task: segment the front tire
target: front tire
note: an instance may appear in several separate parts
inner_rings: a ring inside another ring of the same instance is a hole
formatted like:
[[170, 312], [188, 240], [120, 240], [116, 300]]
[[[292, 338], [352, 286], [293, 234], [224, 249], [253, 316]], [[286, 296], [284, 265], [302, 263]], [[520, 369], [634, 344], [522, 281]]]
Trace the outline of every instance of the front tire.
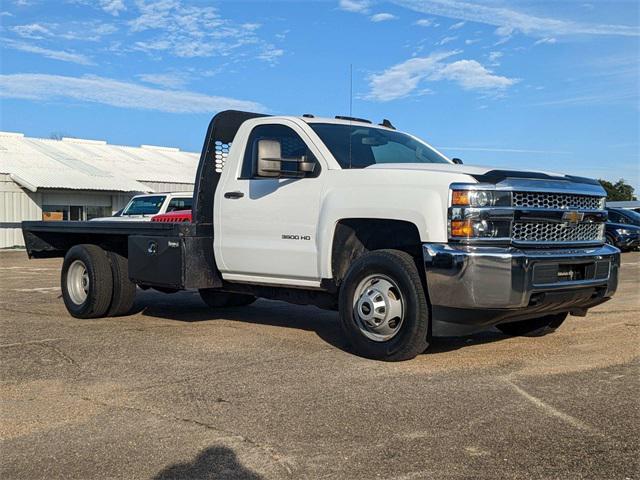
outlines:
[[61, 274], [61, 284], [64, 303], [69, 313], [75, 318], [97, 318], [105, 315], [111, 303], [113, 290], [113, 277], [110, 263], [104, 250], [95, 245], [84, 244], [72, 247], [65, 256]]
[[506, 335], [515, 336], [541, 336], [555, 331], [565, 320], [568, 314], [566, 312], [532, 319], [495, 325], [497, 328]]
[[407, 253], [396, 250], [377, 250], [363, 255], [352, 264], [344, 279], [339, 296], [339, 313], [342, 329], [356, 354], [368, 358], [387, 361], [399, 361], [412, 359], [427, 349], [430, 330], [430, 319], [428, 306], [422, 281], [413, 258]]

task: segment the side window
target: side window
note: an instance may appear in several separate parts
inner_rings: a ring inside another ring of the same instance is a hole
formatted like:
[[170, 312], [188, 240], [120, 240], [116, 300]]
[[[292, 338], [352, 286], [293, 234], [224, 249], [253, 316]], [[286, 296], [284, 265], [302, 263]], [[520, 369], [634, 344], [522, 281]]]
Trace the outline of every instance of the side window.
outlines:
[[185, 198], [177, 197], [171, 199], [167, 208], [167, 212], [182, 210], [187, 210], [192, 208], [192, 198]]
[[274, 140], [280, 143], [282, 162], [282, 166], [284, 170], [294, 170], [299, 160], [305, 157], [307, 161], [315, 162], [315, 166], [312, 172], [306, 174], [305, 177], [317, 177], [320, 172], [320, 166], [316, 158], [299, 135], [292, 129], [284, 125], [276, 124], [266, 124], [255, 127], [250, 134], [245, 151], [241, 173], [241, 178], [247, 179], [252, 178], [263, 178], [256, 176], [258, 149], [258, 142], [261, 140]]

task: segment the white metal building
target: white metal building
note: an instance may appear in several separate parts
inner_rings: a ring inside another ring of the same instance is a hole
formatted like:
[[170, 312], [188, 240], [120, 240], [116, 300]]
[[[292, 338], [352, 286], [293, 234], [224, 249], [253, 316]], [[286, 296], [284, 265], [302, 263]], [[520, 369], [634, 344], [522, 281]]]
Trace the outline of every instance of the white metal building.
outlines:
[[22, 220], [37, 220], [61, 217], [66, 220], [87, 220], [95, 217], [108, 216], [122, 208], [134, 194], [146, 192], [192, 191], [199, 158], [199, 154], [181, 151], [175, 148], [148, 146], [135, 147], [112, 145], [102, 141], [65, 138], [58, 140], [30, 138], [18, 133], [0, 132], [0, 248], [24, 245], [20, 225]]

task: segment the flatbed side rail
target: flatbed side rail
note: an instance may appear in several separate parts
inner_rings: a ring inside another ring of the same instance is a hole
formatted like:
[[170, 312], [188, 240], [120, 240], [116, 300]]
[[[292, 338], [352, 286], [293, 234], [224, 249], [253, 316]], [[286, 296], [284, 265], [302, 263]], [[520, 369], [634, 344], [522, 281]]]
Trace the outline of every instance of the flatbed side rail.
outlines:
[[63, 257], [71, 247], [78, 244], [89, 243], [98, 245], [126, 256], [128, 237], [134, 235], [174, 236], [183, 236], [195, 231], [195, 227], [190, 224], [168, 224], [162, 223], [113, 221], [95, 222], [59, 221], [54, 222], [42, 221], [26, 221], [21, 224], [26, 247], [29, 258], [40, 258]]

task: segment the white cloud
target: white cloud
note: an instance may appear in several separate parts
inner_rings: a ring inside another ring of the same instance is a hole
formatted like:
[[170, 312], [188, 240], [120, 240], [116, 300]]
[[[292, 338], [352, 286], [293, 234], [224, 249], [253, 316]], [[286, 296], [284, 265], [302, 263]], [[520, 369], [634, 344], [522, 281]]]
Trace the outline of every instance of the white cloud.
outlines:
[[117, 27], [111, 24], [103, 23], [96, 21], [75, 21], [63, 24], [53, 23], [34, 23], [14, 26], [10, 29], [19, 36], [24, 38], [41, 40], [46, 38], [51, 39], [57, 39], [87, 41], [99, 41], [105, 36], [110, 35], [118, 31]]
[[466, 40], [465, 41], [465, 45], [471, 45], [477, 43], [481, 41], [480, 39], [468, 39]]
[[276, 48], [270, 45], [265, 48], [263, 52], [258, 55], [257, 58], [273, 65], [276, 64], [278, 59], [284, 55], [284, 50]]
[[485, 93], [500, 92], [517, 82], [519, 80], [497, 75], [474, 60], [461, 60], [450, 63], [444, 61], [450, 57], [462, 53], [459, 51], [450, 51], [433, 53], [426, 57], [416, 57], [391, 67], [379, 74], [369, 76], [369, 92], [366, 98], [378, 101], [388, 101], [414, 94], [423, 81], [435, 81], [446, 80], [453, 81], [466, 90], [477, 90]]
[[507, 37], [511, 37], [512, 36], [514, 32], [514, 28], [511, 26], [506, 25], [504, 26], [497, 27], [494, 33], [499, 36]]
[[540, 39], [535, 42], [534, 45], [547, 44], [554, 44], [558, 41], [555, 38], [551, 37], [546, 37], [541, 39]]
[[388, 101], [404, 97], [415, 91], [421, 81], [429, 75], [441, 65], [439, 62], [460, 52], [453, 51], [433, 53], [426, 57], [416, 57], [391, 67], [379, 74], [374, 74], [369, 77], [369, 84], [370, 90], [367, 98], [380, 101]]
[[162, 53], [184, 58], [220, 56], [228, 56], [244, 46], [254, 50], [250, 53], [243, 51], [244, 56], [250, 56], [272, 62], [275, 56], [268, 56], [263, 53], [273, 46], [258, 37], [257, 32], [261, 25], [257, 23], [248, 23], [238, 24], [221, 16], [214, 7], [199, 4], [185, 5], [179, 0], [169, 0], [155, 1], [138, 0], [136, 6], [140, 14], [128, 22], [131, 34], [143, 33], [142, 38], [133, 43], [133, 49], [147, 52], [159, 57]]
[[389, 13], [378, 13], [378, 14], [371, 15], [370, 20], [375, 23], [393, 20], [397, 19], [398, 18], [394, 15]]
[[368, 13], [370, 4], [370, 0], [339, 0], [339, 8], [345, 11], [356, 13]]
[[438, 80], [447, 79], [457, 82], [464, 90], [482, 90], [486, 91], [497, 90], [502, 90], [518, 82], [518, 79], [514, 79], [496, 75], [474, 60], [460, 60], [447, 65], [433, 73], [429, 78], [433, 80]]
[[489, 62], [493, 65], [499, 65], [498, 60], [505, 55], [501, 52], [497, 51], [491, 51], [488, 55]]
[[120, 12], [126, 10], [126, 7], [123, 0], [100, 0], [100, 5], [102, 9], [106, 12], [114, 16], [118, 16]]
[[8, 75], [0, 75], [0, 97], [44, 101], [65, 99], [93, 103], [97, 103], [122, 108], [159, 111], [173, 113], [211, 113], [227, 109], [236, 109], [254, 111], [265, 111], [264, 107], [259, 103], [181, 90], [172, 90], [153, 88], [103, 77], [93, 76], [76, 77], [40, 74], [12, 74]]
[[4, 46], [11, 49], [43, 56], [44, 57], [56, 60], [84, 65], [94, 65], [94, 62], [88, 57], [82, 54], [66, 51], [48, 49], [24, 42], [7, 39], [1, 39]]
[[516, 9], [493, 4], [479, 3], [467, 0], [390, 0], [394, 3], [422, 14], [437, 15], [464, 21], [477, 22], [522, 32], [527, 34], [547, 36], [554, 35], [571, 35], [578, 34], [640, 36], [640, 30], [637, 26], [602, 24], [586, 24], [573, 21], [532, 15]]
[[459, 37], [455, 36], [446, 36], [435, 44], [441, 46], [456, 40]]
[[[449, 146], [437, 146], [436, 148], [440, 150], [448, 150], [471, 151], [485, 152], [508, 153], [524, 153], [553, 154], [571, 154], [574, 153], [569, 151], [549, 150], [530, 149], [514, 148], [501, 148], [471, 147]], [[482, 106], [485, 108], [487, 106]]]
[[493, 44], [493, 46], [497, 46], [502, 45], [508, 42], [512, 37], [511, 35], [506, 35], [508, 36], [504, 36]]
[[431, 19], [418, 19], [414, 24], [414, 25], [424, 27], [436, 26], [435, 24], [434, 26], [434, 21]]
[[188, 79], [186, 73], [176, 72], [169, 73], [155, 73], [139, 74], [135, 76], [142, 81], [151, 84], [173, 89], [181, 87], [186, 84]]
[[19, 25], [10, 28], [12, 31], [18, 35], [24, 38], [35, 39], [41, 39], [45, 36], [49, 36], [51, 33], [49, 29], [43, 25], [36, 23], [31, 24]]
[[457, 30], [463, 27], [466, 23], [467, 22], [461, 21], [450, 26], [449, 29], [450, 30]]

